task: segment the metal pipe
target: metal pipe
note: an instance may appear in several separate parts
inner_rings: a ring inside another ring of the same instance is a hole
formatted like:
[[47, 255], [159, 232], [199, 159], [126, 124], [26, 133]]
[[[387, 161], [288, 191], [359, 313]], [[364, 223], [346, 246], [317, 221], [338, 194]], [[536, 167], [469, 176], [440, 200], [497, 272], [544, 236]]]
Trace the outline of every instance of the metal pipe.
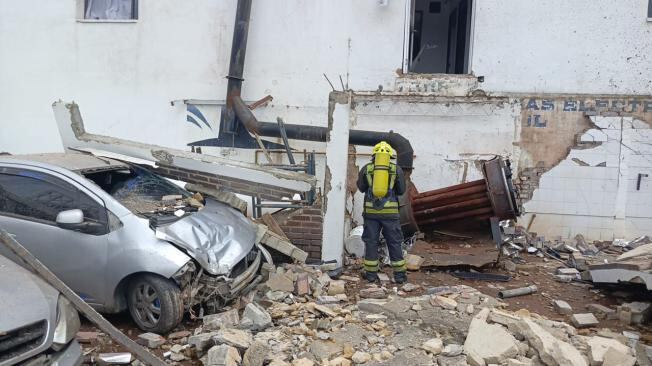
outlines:
[[252, 0], [238, 0], [237, 5], [234, 28], [231, 50], [229, 69], [227, 77], [228, 81], [227, 87], [226, 104], [226, 108], [222, 109], [224, 125], [225, 131], [233, 133], [236, 129], [236, 114], [234, 110], [234, 97], [240, 97], [242, 85], [247, 42], [250, 16]]
[[455, 191], [444, 193], [437, 195], [429, 196], [422, 198], [417, 198], [412, 201], [413, 206], [417, 207], [416, 206], [424, 204], [431, 204], [436, 202], [442, 199], [477, 193], [486, 192], [486, 186], [475, 186], [473, 187], [467, 188]]
[[435, 203], [431, 205], [415, 205], [413, 208], [415, 212], [421, 211], [426, 209], [431, 208], [447, 205], [455, 203], [463, 202], [475, 199], [487, 197], [486, 193], [482, 192], [468, 195], [447, 198], [445, 199], [439, 200]]
[[[411, 170], [413, 167], [413, 161], [414, 151], [409, 141], [401, 135], [392, 131], [388, 132], [369, 131], [359, 130], [349, 130], [349, 143], [353, 145], [369, 146], [373, 146], [381, 141], [387, 141], [397, 152], [397, 163], [401, 168]], [[233, 98], [234, 109], [238, 118], [243, 124], [247, 130], [260, 136], [281, 138], [283, 137], [277, 123], [263, 122], [259, 122], [248, 107], [239, 96]], [[326, 142], [329, 130], [325, 127], [289, 124], [284, 124], [287, 139]]]
[[532, 294], [537, 292], [538, 291], [537, 286], [533, 285], [529, 286], [520, 288], [507, 290], [503, 290], [498, 292], [498, 296], [501, 298], [508, 298], [526, 295]]
[[427, 209], [420, 211], [415, 211], [414, 214], [418, 221], [419, 217], [428, 216], [435, 214], [440, 214], [444, 212], [454, 211], [462, 209], [482, 207], [491, 205], [488, 197], [484, 197], [475, 199], [432, 208]]
[[485, 207], [472, 210], [448, 215], [429, 219], [421, 220], [417, 220], [417, 224], [420, 226], [423, 225], [427, 225], [460, 219], [486, 215], [492, 213], [492, 207]]
[[482, 180], [478, 180], [447, 187], [433, 190], [424, 192], [414, 198], [422, 198], [434, 195], [450, 192], [472, 187], [479, 186], [485, 186], [486, 184], [485, 179], [480, 179]]

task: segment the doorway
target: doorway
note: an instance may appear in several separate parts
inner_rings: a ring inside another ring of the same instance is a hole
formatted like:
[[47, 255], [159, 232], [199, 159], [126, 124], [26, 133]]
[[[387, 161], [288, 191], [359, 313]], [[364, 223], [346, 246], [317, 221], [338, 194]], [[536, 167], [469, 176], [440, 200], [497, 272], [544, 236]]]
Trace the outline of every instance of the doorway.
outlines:
[[469, 74], [469, 64], [472, 5], [472, 0], [413, 0], [410, 27], [410, 51], [408, 60], [409, 64], [408, 72], [419, 73]]

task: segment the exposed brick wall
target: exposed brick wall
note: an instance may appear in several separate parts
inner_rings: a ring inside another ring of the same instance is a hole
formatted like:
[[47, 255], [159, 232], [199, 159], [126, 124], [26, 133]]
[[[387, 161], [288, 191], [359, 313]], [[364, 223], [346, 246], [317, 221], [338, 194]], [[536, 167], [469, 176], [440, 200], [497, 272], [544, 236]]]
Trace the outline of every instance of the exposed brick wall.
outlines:
[[323, 220], [321, 206], [319, 201], [315, 205], [295, 210], [285, 217], [278, 217], [274, 215], [282, 229], [293, 244], [305, 251], [309, 254], [308, 260], [313, 260], [317, 261], [321, 260], [322, 237], [323, 229]]
[[294, 191], [273, 186], [225, 176], [203, 173], [174, 166], [160, 165], [159, 167], [152, 170], [161, 175], [169, 178], [203, 185], [214, 186], [218, 189], [230, 192], [253, 196], [260, 195], [262, 199], [276, 200], [285, 197], [293, 197], [295, 193], [300, 193]]

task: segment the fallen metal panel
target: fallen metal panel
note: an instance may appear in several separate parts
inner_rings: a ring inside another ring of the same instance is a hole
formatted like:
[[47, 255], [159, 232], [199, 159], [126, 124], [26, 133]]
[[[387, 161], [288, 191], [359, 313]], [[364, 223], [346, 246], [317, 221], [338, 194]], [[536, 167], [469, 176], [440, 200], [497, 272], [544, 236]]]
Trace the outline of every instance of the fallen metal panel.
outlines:
[[611, 264], [607, 265], [596, 265], [590, 267], [590, 272], [593, 283], [612, 283], [614, 284], [626, 282], [642, 284], [645, 284], [647, 290], [652, 290], [652, 273], [631, 269], [629, 265]]
[[235, 178], [300, 192], [306, 192], [316, 185], [316, 178], [306, 174], [281, 170], [214, 156], [200, 154], [143, 143], [99, 135], [90, 134], [85, 131], [78, 104], [59, 101], [52, 105], [64, 148], [83, 149], [88, 148], [102, 150], [146, 160], [211, 174]]

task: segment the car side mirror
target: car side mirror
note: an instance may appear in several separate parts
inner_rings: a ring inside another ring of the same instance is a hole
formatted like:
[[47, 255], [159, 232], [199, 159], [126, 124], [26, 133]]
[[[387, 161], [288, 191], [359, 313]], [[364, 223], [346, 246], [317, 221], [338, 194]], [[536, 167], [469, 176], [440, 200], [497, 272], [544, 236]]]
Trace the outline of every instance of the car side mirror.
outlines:
[[56, 221], [57, 225], [62, 228], [67, 229], [75, 229], [79, 228], [83, 225], [84, 221], [84, 216], [82, 210], [78, 209], [72, 209], [70, 210], [62, 211], [57, 214]]

